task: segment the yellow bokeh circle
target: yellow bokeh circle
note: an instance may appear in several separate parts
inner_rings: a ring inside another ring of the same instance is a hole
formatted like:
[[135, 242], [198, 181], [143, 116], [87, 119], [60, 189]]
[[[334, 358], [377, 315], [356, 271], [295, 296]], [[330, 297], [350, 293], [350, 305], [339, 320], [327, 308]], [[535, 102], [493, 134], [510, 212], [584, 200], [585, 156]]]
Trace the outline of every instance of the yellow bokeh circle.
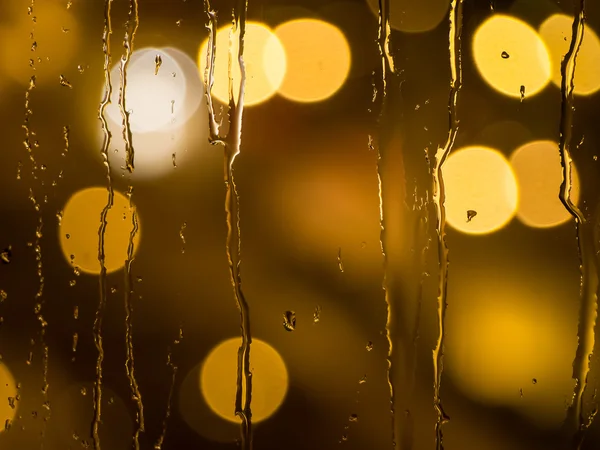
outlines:
[[[260, 23], [251, 21], [246, 23], [243, 56], [245, 72], [244, 105], [250, 106], [264, 102], [273, 96], [282, 83], [286, 70], [286, 54], [280, 41], [268, 27]], [[231, 70], [234, 99], [238, 101], [241, 73], [237, 58], [239, 47], [239, 35], [232, 33], [232, 26], [225, 26], [216, 31], [216, 48], [213, 72], [214, 83], [211, 92], [213, 97], [222, 103], [228, 104], [229, 100], [229, 70], [231, 53]], [[205, 81], [207, 65], [208, 43], [208, 37], [200, 47], [198, 64], [201, 77]]]
[[[241, 420], [234, 414], [235, 406], [238, 349], [241, 343], [241, 338], [233, 338], [223, 342], [212, 350], [203, 363], [200, 374], [200, 388], [205, 400], [211, 409], [220, 417], [228, 421], [237, 423]], [[288, 373], [284, 362], [276, 350], [268, 344], [258, 339], [253, 339], [250, 354], [250, 363], [252, 374], [252, 397], [251, 406], [253, 423], [259, 422], [268, 418], [277, 410], [285, 398], [288, 387]], [[245, 393], [245, 381], [243, 387]]]
[[298, 19], [283, 23], [275, 29], [275, 33], [284, 47], [287, 57], [287, 70], [282, 83], [278, 91], [280, 95], [290, 100], [304, 103], [321, 101], [330, 97], [338, 91], [347, 79], [351, 65], [351, 54], [348, 42], [345, 36], [339, 28], [325, 21], [313, 19]]
[[[510, 161], [519, 184], [519, 205], [516, 216], [526, 225], [537, 228], [544, 228], [556, 226], [566, 222], [572, 217], [560, 200], [559, 193], [562, 180], [562, 170], [558, 148], [558, 144], [552, 141], [534, 141], [519, 147], [511, 156]], [[579, 198], [579, 180], [576, 169], [572, 165], [571, 172], [573, 181], [570, 195], [572, 200], [576, 204]]]
[[523, 88], [525, 98], [538, 93], [546, 86], [550, 79], [551, 67], [550, 57], [544, 42], [537, 32], [525, 22], [507, 15], [497, 14], [482, 23], [475, 32], [473, 39], [473, 55], [476, 67], [483, 78], [491, 87], [505, 95], [519, 99]]
[[[101, 214], [108, 201], [108, 189], [103, 187], [96, 187], [82, 190], [74, 194], [68, 201], [63, 210], [61, 222], [59, 229], [59, 240], [63, 254], [67, 261], [85, 273], [100, 274], [101, 266], [98, 259], [100, 222]], [[107, 224], [104, 235], [105, 266], [108, 273], [116, 271], [123, 267], [127, 259], [131, 233], [134, 229], [133, 218], [135, 207], [131, 208], [128, 198], [115, 190], [113, 204], [107, 215]], [[138, 249], [140, 237], [140, 222], [136, 213], [137, 230], [133, 238], [134, 252]]]
[[[577, 53], [574, 82], [574, 93], [581, 95], [590, 95], [600, 90], [600, 40], [595, 32], [586, 24], [582, 43]], [[548, 18], [540, 27], [539, 32], [550, 53], [552, 65], [551, 80], [557, 86], [561, 87], [561, 61], [570, 48], [572, 36], [573, 17], [562, 14], [555, 14]]]
[[446, 218], [448, 224], [459, 231], [470, 234], [484, 234], [497, 231], [509, 222], [515, 214], [518, 203], [518, 192], [517, 181], [509, 163], [500, 152], [491, 148], [474, 146], [460, 149], [451, 154], [444, 165], [442, 170], [446, 196], [445, 202]]

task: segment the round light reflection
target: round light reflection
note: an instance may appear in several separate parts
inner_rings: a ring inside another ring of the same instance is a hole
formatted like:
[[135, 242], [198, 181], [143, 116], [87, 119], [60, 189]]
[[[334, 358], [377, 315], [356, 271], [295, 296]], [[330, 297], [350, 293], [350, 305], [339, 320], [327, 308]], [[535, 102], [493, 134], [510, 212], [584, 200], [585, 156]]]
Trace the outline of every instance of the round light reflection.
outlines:
[[473, 40], [473, 56], [479, 73], [492, 88], [510, 97], [520, 98], [523, 86], [525, 96], [529, 97], [536, 94], [542, 90], [550, 80], [551, 66], [549, 53], [543, 41], [536, 31], [525, 22], [506, 15], [495, 15], [482, 23], [475, 33]]
[[337, 27], [324, 21], [313, 19], [299, 19], [286, 22], [275, 29], [275, 33], [283, 45], [287, 56], [287, 71], [279, 90], [279, 94], [290, 100], [298, 102], [316, 102], [324, 100], [330, 97], [341, 88], [348, 76], [351, 64], [351, 55], [350, 48], [345, 36]]
[[[84, 272], [92, 274], [99, 274], [101, 270], [98, 254], [100, 219], [102, 211], [106, 207], [108, 199], [107, 188], [95, 187], [76, 192], [65, 205], [59, 231], [59, 240], [63, 254], [67, 261]], [[105, 263], [107, 273], [117, 271], [125, 265], [130, 238], [130, 234], [133, 228], [132, 219], [132, 213], [136, 208], [130, 209], [129, 200], [122, 194], [115, 190], [113, 205], [108, 212], [104, 241]], [[138, 229], [133, 240], [135, 252], [138, 248], [140, 237], [140, 222], [138, 217]]]
[[[518, 181], [519, 187], [519, 204], [517, 216], [523, 223], [531, 227], [544, 228], [556, 226], [568, 221], [572, 217], [560, 200], [558, 195], [562, 181], [562, 170], [558, 148], [558, 144], [552, 141], [536, 141], [523, 145], [512, 154], [510, 161]], [[579, 198], [579, 180], [575, 167], [571, 166], [573, 182], [571, 192], [571, 199], [576, 204]]]
[[468, 234], [484, 234], [497, 231], [511, 220], [516, 211], [518, 203], [518, 194], [517, 181], [509, 163], [502, 154], [493, 149], [484, 147], [466, 147], [451, 154], [442, 168], [446, 194], [445, 206], [447, 223], [455, 229]]
[[[600, 40], [595, 32], [586, 24], [582, 43], [577, 54], [574, 84], [574, 94], [589, 95], [597, 92], [600, 88], [600, 53]], [[556, 86], [561, 87], [561, 62], [564, 56], [568, 51], [571, 41], [573, 21], [573, 17], [562, 14], [555, 14], [548, 18], [540, 27], [540, 34], [549, 49], [552, 63], [551, 79]]]
[[[200, 385], [202, 393], [208, 405], [218, 416], [229, 421], [238, 423], [240, 419], [234, 414], [237, 368], [237, 355], [241, 342], [241, 338], [233, 338], [223, 342], [213, 349], [204, 361], [200, 375]], [[250, 359], [252, 375], [252, 418], [255, 423], [266, 419], [274, 413], [283, 401], [287, 392], [288, 384], [288, 373], [284, 362], [278, 352], [265, 342], [254, 338], [251, 345]], [[245, 381], [243, 387], [245, 391]]]
[[[283, 81], [286, 70], [286, 54], [280, 41], [269, 28], [262, 24], [255, 22], [246, 22], [243, 57], [246, 75], [245, 81], [244, 106], [251, 106], [265, 101], [274, 95]], [[216, 34], [216, 50], [213, 70], [214, 82], [211, 93], [214, 98], [226, 105], [229, 101], [229, 54], [233, 55], [231, 69], [234, 98], [238, 102], [241, 73], [236, 60], [239, 48], [238, 35], [233, 35], [231, 26], [226, 26], [219, 29]], [[208, 39], [207, 38], [200, 47], [199, 60], [200, 75], [204, 80], [207, 67]]]

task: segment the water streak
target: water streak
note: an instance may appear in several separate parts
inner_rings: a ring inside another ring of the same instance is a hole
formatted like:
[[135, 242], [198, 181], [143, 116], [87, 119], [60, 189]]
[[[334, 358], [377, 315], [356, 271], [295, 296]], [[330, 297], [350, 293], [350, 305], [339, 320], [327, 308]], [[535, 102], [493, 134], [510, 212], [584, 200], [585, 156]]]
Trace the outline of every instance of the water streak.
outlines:
[[133, 307], [132, 303], [133, 285], [133, 277], [131, 268], [134, 258], [134, 240], [139, 228], [139, 226], [136, 212], [131, 202], [132, 188], [128, 192], [130, 203], [129, 207], [132, 212], [132, 229], [129, 236], [129, 240], [127, 252], [127, 259], [125, 263], [125, 311], [126, 315], [125, 320], [125, 326], [126, 356], [125, 367], [133, 400], [135, 401], [137, 409], [136, 419], [137, 427], [133, 437], [134, 449], [139, 450], [140, 446], [139, 441], [139, 435], [145, 431], [144, 411], [141, 393], [135, 375], [133, 344]]
[[443, 165], [452, 150], [459, 128], [457, 109], [458, 98], [462, 83], [461, 41], [463, 0], [452, 0], [449, 15], [449, 57], [451, 78], [450, 83], [450, 91], [448, 107], [449, 111], [449, 127], [448, 136], [444, 147], [438, 147], [436, 152], [433, 173], [433, 200], [436, 212], [436, 227], [438, 250], [439, 278], [437, 315], [438, 323], [438, 335], [433, 354], [434, 384], [434, 406], [437, 417], [435, 428], [436, 442], [436, 450], [443, 450], [443, 434], [442, 427], [449, 419], [443, 409], [440, 392], [443, 369], [443, 364], [445, 333], [445, 319], [447, 307], [447, 296], [448, 268], [449, 264], [445, 230], [446, 224], [445, 201], [445, 189], [442, 171]]
[[128, 14], [128, 18], [126, 25], [127, 30], [124, 37], [123, 44], [125, 52], [120, 61], [120, 77], [119, 100], [119, 106], [122, 118], [123, 138], [125, 143], [126, 161], [125, 167], [131, 174], [134, 169], [134, 150], [132, 133], [130, 127], [130, 113], [126, 107], [127, 69], [134, 46], [134, 40], [139, 25], [138, 4], [138, 0], [130, 0], [130, 8]]
[[584, 434], [594, 417], [585, 418], [583, 412], [583, 399], [587, 385], [591, 359], [595, 344], [595, 329], [598, 307], [597, 299], [598, 277], [594, 252], [594, 224], [587, 221], [585, 215], [573, 202], [571, 198], [573, 160], [571, 154], [573, 111], [576, 61], [584, 37], [585, 25], [585, 0], [576, 0], [571, 42], [561, 64], [561, 112], [559, 149], [562, 171], [562, 180], [559, 197], [566, 209], [575, 219], [578, 251], [580, 266], [580, 292], [581, 300], [578, 329], [578, 344], [573, 364], [573, 376], [575, 383], [573, 398], [567, 412], [565, 424], [573, 435], [573, 448], [580, 449], [584, 438]]
[[[224, 149], [224, 179], [226, 191], [225, 206], [227, 228], [226, 251], [232, 285], [236, 302], [240, 312], [242, 342], [238, 352], [238, 360], [235, 405], [235, 413], [241, 420], [241, 445], [243, 450], [251, 450], [253, 446], [251, 412], [252, 384], [252, 374], [250, 370], [250, 357], [251, 337], [249, 307], [242, 290], [241, 273], [241, 233], [239, 209], [239, 197], [233, 175], [233, 164], [240, 151], [246, 74], [243, 56], [247, 8], [247, 0], [238, 0], [233, 19], [232, 38], [237, 35], [239, 46], [237, 55], [233, 55], [230, 42], [229, 61], [229, 108], [230, 126], [227, 136], [219, 136], [219, 126], [215, 117], [211, 91], [214, 80], [214, 66], [216, 46], [217, 17], [208, 0], [204, 0], [208, 21], [209, 41], [207, 58], [206, 85], [206, 97], [209, 114], [209, 139], [212, 144], [222, 144]], [[240, 78], [238, 102], [235, 102], [233, 80], [231, 74], [234, 56], [237, 56], [241, 76]]]
[[[386, 375], [389, 390], [390, 402], [391, 426], [391, 434], [392, 446], [396, 446], [398, 435], [398, 425], [395, 410], [395, 388], [393, 380], [393, 366], [392, 362], [394, 348], [392, 343], [393, 309], [389, 278], [389, 264], [387, 252], [387, 244], [384, 209], [384, 196], [382, 178], [383, 167], [381, 138], [377, 146], [377, 160], [376, 165], [378, 184], [380, 232], [380, 248], [383, 260], [383, 273], [382, 288], [384, 292], [387, 313], [385, 331], [388, 348], [386, 359], [387, 364]], [[389, 49], [389, 43], [391, 30], [389, 20], [390, 0], [379, 0], [378, 35], [378, 48], [381, 60], [381, 106], [379, 118], [380, 123], [385, 113], [387, 104], [387, 81], [388, 75], [394, 73], [393, 61]], [[377, 91], [374, 85], [373, 101], [377, 99]]]
[[112, 208], [114, 201], [114, 194], [108, 153], [112, 136], [107, 123], [105, 112], [106, 107], [111, 103], [112, 87], [110, 71], [111, 56], [110, 47], [110, 37], [112, 33], [111, 14], [112, 0], [105, 0], [104, 21], [104, 27], [102, 39], [103, 44], [104, 62], [105, 93], [98, 110], [98, 114], [104, 135], [103, 145], [101, 152], [106, 169], [108, 200], [101, 213], [100, 218], [98, 253], [98, 258], [100, 266], [99, 291], [99, 301], [95, 316], [93, 328], [94, 343], [98, 353], [96, 364], [96, 379], [93, 397], [94, 411], [91, 429], [94, 450], [101, 450], [101, 446], [99, 434], [99, 426], [101, 422], [102, 385], [104, 352], [103, 348], [102, 329], [103, 317], [107, 296], [107, 271], [105, 263], [105, 236], [108, 212]]

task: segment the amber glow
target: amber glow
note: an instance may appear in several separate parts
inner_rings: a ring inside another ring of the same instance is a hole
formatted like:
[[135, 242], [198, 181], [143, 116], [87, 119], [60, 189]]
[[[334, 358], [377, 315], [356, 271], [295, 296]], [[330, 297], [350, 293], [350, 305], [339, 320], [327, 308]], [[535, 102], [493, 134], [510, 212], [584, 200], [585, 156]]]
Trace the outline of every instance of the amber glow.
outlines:
[[[498, 151], [484, 147], [468, 147], [452, 153], [443, 167], [443, 175], [446, 191], [446, 218], [449, 225], [462, 232], [470, 234], [483, 234], [492, 232], [501, 228], [511, 220], [516, 211], [518, 202], [518, 194], [517, 183], [509, 163]], [[475, 211], [475, 215], [468, 211]]]
[[505, 95], [520, 99], [522, 87], [526, 98], [538, 93], [546, 86], [550, 79], [551, 66], [549, 53], [543, 41], [536, 31], [524, 22], [509, 16], [497, 14], [482, 23], [475, 33], [473, 39], [473, 55], [477, 69], [482, 77], [491, 87]]
[[[0, 27], [0, 48], [3, 60], [10, 63], [3, 64], [0, 69], [16, 81], [28, 86], [32, 74], [36, 76], [36, 85], [53, 84], [60, 88], [60, 74], [64, 75], [70, 82], [75, 83], [78, 75], [77, 63], [73, 64], [72, 60], [78, 48], [80, 39], [78, 22], [73, 14], [65, 8], [62, 2], [55, 1], [35, 2], [32, 14], [27, 15], [27, 7], [31, 5], [31, 1], [21, 0], [7, 2], [6, 8], [13, 17], [12, 25]], [[35, 24], [31, 18], [35, 16]], [[32, 38], [29, 33], [34, 33]]]
[[[600, 47], [600, 40], [592, 28], [586, 23], [582, 44], [577, 54], [574, 84], [574, 94], [589, 95], [597, 92], [600, 88]], [[573, 17], [562, 14], [555, 14], [548, 18], [541, 26], [539, 32], [550, 52], [552, 65], [551, 80], [559, 88], [561, 84], [561, 61], [568, 50], [571, 42], [573, 21]]]
[[351, 62], [351, 55], [348, 43], [344, 35], [337, 27], [321, 20], [309, 19], [300, 19], [287, 22], [277, 27], [275, 33], [283, 45], [287, 56], [287, 71], [279, 90], [279, 94], [290, 100], [298, 102], [317, 102], [327, 99], [337, 92], [344, 83], [349, 73]]
[[[510, 158], [511, 163], [519, 184], [519, 204], [517, 216], [522, 222], [531, 227], [542, 228], [557, 226], [571, 219], [570, 214], [559, 199], [559, 192], [562, 181], [562, 169], [558, 149], [558, 144], [552, 141], [536, 141], [527, 144], [517, 149]], [[571, 198], [576, 204], [579, 198], [579, 181], [576, 169], [572, 166], [572, 173], [573, 183], [571, 193]]]
[[[106, 188], [97, 187], [85, 189], [74, 194], [65, 205], [59, 231], [59, 238], [63, 255], [70, 264], [84, 272], [92, 274], [100, 273], [100, 263], [98, 259], [98, 250], [100, 221], [101, 213], [107, 204], [108, 192]], [[105, 265], [107, 272], [113, 272], [122, 268], [127, 260], [127, 252], [130, 239], [130, 234], [133, 228], [132, 215], [136, 208], [130, 209], [129, 201], [122, 193], [114, 191], [114, 203], [107, 216], [107, 226], [105, 232], [104, 250], [105, 254]], [[138, 229], [133, 240], [134, 246], [134, 252], [138, 248], [140, 237], [140, 222], [138, 217]]]
[[[390, 11], [389, 18], [391, 27], [404, 32], [411, 33], [426, 32], [434, 29], [447, 17], [447, 13], [450, 2], [446, 0], [390, 0]], [[368, 5], [372, 12], [377, 16], [379, 15], [379, 0], [367, 0]]]
[[[246, 75], [244, 97], [244, 105], [250, 106], [264, 102], [274, 95], [282, 83], [286, 70], [286, 54], [280, 41], [269, 28], [262, 24], [255, 22], [246, 22], [243, 58]], [[237, 58], [239, 47], [239, 38], [238, 34], [233, 35], [231, 26], [226, 26], [219, 29], [216, 34], [216, 49], [214, 69], [214, 83], [211, 91], [214, 98], [226, 105], [229, 101], [229, 66], [230, 50], [232, 56], [231, 71], [233, 83], [234, 100], [238, 100], [241, 74]], [[207, 38], [200, 47], [198, 64], [202, 79], [205, 79], [207, 66], [208, 40]]]
[[0, 420], [3, 425], [0, 428], [0, 433], [6, 429], [5, 424], [10, 422], [14, 419], [18, 409], [19, 403], [16, 399], [17, 393], [16, 384], [12, 375], [4, 363], [0, 362], [0, 399], [2, 399], [0, 406]]
[[[235, 416], [234, 411], [236, 388], [237, 360], [237, 353], [242, 340], [238, 338], [232, 338], [220, 344], [212, 350], [205, 360], [201, 369], [200, 382], [201, 391], [209, 407], [220, 417], [232, 422], [239, 422], [239, 418]], [[276, 350], [266, 343], [257, 339], [253, 339], [250, 356], [250, 362], [252, 373], [252, 416], [253, 422], [259, 422], [269, 417], [276, 411], [283, 401], [287, 392], [288, 384], [288, 373], [284, 362]]]

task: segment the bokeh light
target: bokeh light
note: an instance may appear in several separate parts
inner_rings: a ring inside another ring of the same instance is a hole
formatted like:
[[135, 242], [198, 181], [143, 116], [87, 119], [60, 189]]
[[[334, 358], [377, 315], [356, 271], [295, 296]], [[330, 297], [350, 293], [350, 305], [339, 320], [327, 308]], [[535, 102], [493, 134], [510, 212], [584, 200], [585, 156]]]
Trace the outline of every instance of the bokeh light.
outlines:
[[324, 21], [312, 19], [297, 19], [282, 24], [275, 29], [275, 33], [283, 45], [287, 56], [287, 71], [278, 92], [287, 99], [298, 102], [318, 102], [328, 98], [338, 91], [348, 77], [351, 63], [351, 55], [350, 48], [345, 36], [337, 27]]
[[[470, 234], [486, 234], [500, 229], [511, 220], [516, 211], [518, 203], [518, 194], [517, 181], [509, 163], [502, 154], [493, 149], [484, 147], [468, 147], [452, 152], [442, 169], [446, 192], [446, 218], [449, 225], [462, 232]], [[470, 211], [475, 212], [474, 216]]]
[[[417, 1], [411, 0], [390, 0], [390, 6], [389, 19], [391, 27], [397, 30], [409, 33], [414, 33], [430, 31], [437, 27], [446, 17], [450, 2], [446, 0], [421, 0]], [[379, 11], [379, 0], [367, 0], [367, 4], [373, 13], [378, 17]]]
[[[600, 88], [600, 53], [600, 40], [592, 28], [586, 24], [582, 43], [577, 54], [574, 84], [574, 94], [589, 95], [597, 92]], [[571, 42], [573, 21], [573, 17], [562, 14], [555, 14], [548, 18], [540, 27], [539, 32], [550, 53], [552, 65], [551, 80], [556, 86], [561, 87], [561, 60], [568, 51]]]
[[[241, 420], [234, 415], [237, 371], [237, 353], [241, 343], [241, 338], [233, 338], [223, 342], [213, 349], [204, 361], [201, 371], [200, 380], [200, 387], [206, 402], [215, 413], [222, 418], [232, 422], [237, 422]], [[250, 362], [252, 373], [252, 416], [253, 422], [259, 422], [268, 418], [276, 411], [285, 398], [288, 387], [288, 373], [284, 362], [278, 352], [268, 344], [258, 339], [253, 339], [250, 355]]]
[[[32, 75], [36, 75], [36, 85], [54, 84], [59, 87], [59, 76], [62, 74], [69, 78], [71, 73], [76, 71], [76, 64], [69, 70], [67, 66], [76, 54], [80, 41], [79, 25], [75, 16], [64, 7], [64, 3], [57, 1], [36, 2], [31, 15], [27, 15], [27, 7], [31, 5], [31, 0], [17, 0], [8, 2], [5, 6], [13, 16], [13, 20], [0, 29], [0, 49], [4, 61], [11, 62], [3, 65], [0, 70], [16, 81], [27, 86]], [[29, 36], [33, 31], [33, 39]], [[36, 22], [31, 20], [35, 16]]]
[[473, 41], [473, 54], [474, 60], [480, 74], [487, 83], [496, 90], [510, 97], [520, 98], [523, 86], [525, 98], [539, 93], [550, 81], [551, 66], [549, 53], [542, 39], [535, 30], [526, 23], [518, 19], [506, 15], [496, 14], [481, 24], [474, 34]]
[[[538, 228], [544, 228], [556, 226], [566, 222], [572, 217], [559, 199], [559, 192], [562, 181], [562, 170], [558, 148], [558, 144], [552, 141], [535, 141], [524, 145], [515, 150], [510, 159], [519, 187], [519, 204], [516, 216], [526, 225]], [[579, 179], [574, 165], [572, 165], [572, 180], [571, 199], [576, 204], [579, 198]]]
[[[182, 108], [186, 95], [186, 89], [185, 76], [180, 66], [168, 53], [158, 49], [146, 48], [137, 51], [132, 54], [126, 71], [127, 81], [125, 92], [126, 109], [130, 112], [129, 120], [130, 130], [134, 132], [145, 131], [157, 131], [169, 125], [174, 117]], [[111, 73], [111, 79], [113, 87], [111, 102], [106, 109], [106, 114], [115, 124], [121, 124], [122, 120], [119, 102], [120, 92], [120, 62], [113, 66]], [[156, 61], [160, 58], [160, 66]]]
[[493, 283], [480, 281], [458, 298], [464, 301], [454, 303], [453, 312], [447, 316], [447, 337], [446, 366], [449, 375], [463, 393], [479, 403], [514, 407], [541, 426], [556, 426], [564, 419], [565, 405], [572, 391], [571, 364], [574, 352], [574, 340], [564, 339], [569, 335], [572, 325], [561, 319], [565, 316], [547, 301], [546, 297], [553, 294], [541, 292], [528, 286], [503, 288], [492, 287]]
[[18, 408], [18, 400], [16, 402], [17, 390], [15, 381], [11, 373], [4, 363], [0, 362], [0, 398], [2, 401], [0, 404], [0, 420], [3, 425], [4, 426], [0, 427], [0, 432], [4, 431], [6, 428], [4, 424], [12, 422], [12, 421], [16, 415]]
[[[99, 187], [85, 189], [77, 192], [69, 199], [64, 208], [59, 229], [59, 238], [62, 251], [64, 256], [69, 263], [86, 273], [99, 274], [101, 270], [98, 258], [99, 231], [101, 213], [107, 204], [108, 192], [106, 188]], [[132, 217], [135, 207], [131, 208], [127, 197], [114, 190], [114, 203], [107, 215], [107, 223], [104, 242], [105, 266], [108, 273], [119, 270], [125, 265], [130, 238], [133, 228]], [[136, 213], [138, 229], [133, 240], [134, 252], [138, 249], [140, 239], [141, 223]]]
[[[173, 171], [174, 166], [181, 163], [188, 154], [183, 151], [189, 141], [191, 133], [187, 126], [190, 118], [200, 110], [201, 117], [196, 118], [204, 123], [206, 111], [203, 100], [204, 87], [195, 63], [187, 54], [175, 48], [144, 48], [133, 53], [127, 71], [126, 108], [133, 111], [130, 118], [135, 169], [131, 178], [155, 178]], [[122, 117], [119, 104], [120, 71], [118, 63], [112, 68], [111, 77], [113, 88], [112, 102], [106, 108], [107, 125], [112, 137], [109, 154], [111, 169], [122, 173], [126, 166], [126, 147], [123, 132]], [[98, 132], [99, 146], [104, 138], [104, 132], [100, 128]], [[162, 60], [155, 76], [157, 54]], [[136, 111], [142, 112], [136, 115]]]
[[[244, 51], [243, 56], [246, 74], [244, 98], [244, 106], [250, 106], [264, 102], [275, 94], [283, 81], [286, 70], [286, 53], [280, 41], [268, 27], [257, 22], [248, 21], [246, 25], [244, 40]], [[229, 101], [229, 51], [233, 56], [231, 69], [234, 98], [237, 103], [239, 96], [239, 86], [241, 78], [241, 73], [236, 59], [239, 49], [239, 43], [237, 35], [233, 35], [231, 26], [225, 26], [216, 31], [216, 50], [214, 66], [214, 82], [211, 93], [214, 98], [226, 105]], [[204, 79], [207, 67], [208, 37], [200, 47], [198, 65], [200, 69], [200, 76]]]

